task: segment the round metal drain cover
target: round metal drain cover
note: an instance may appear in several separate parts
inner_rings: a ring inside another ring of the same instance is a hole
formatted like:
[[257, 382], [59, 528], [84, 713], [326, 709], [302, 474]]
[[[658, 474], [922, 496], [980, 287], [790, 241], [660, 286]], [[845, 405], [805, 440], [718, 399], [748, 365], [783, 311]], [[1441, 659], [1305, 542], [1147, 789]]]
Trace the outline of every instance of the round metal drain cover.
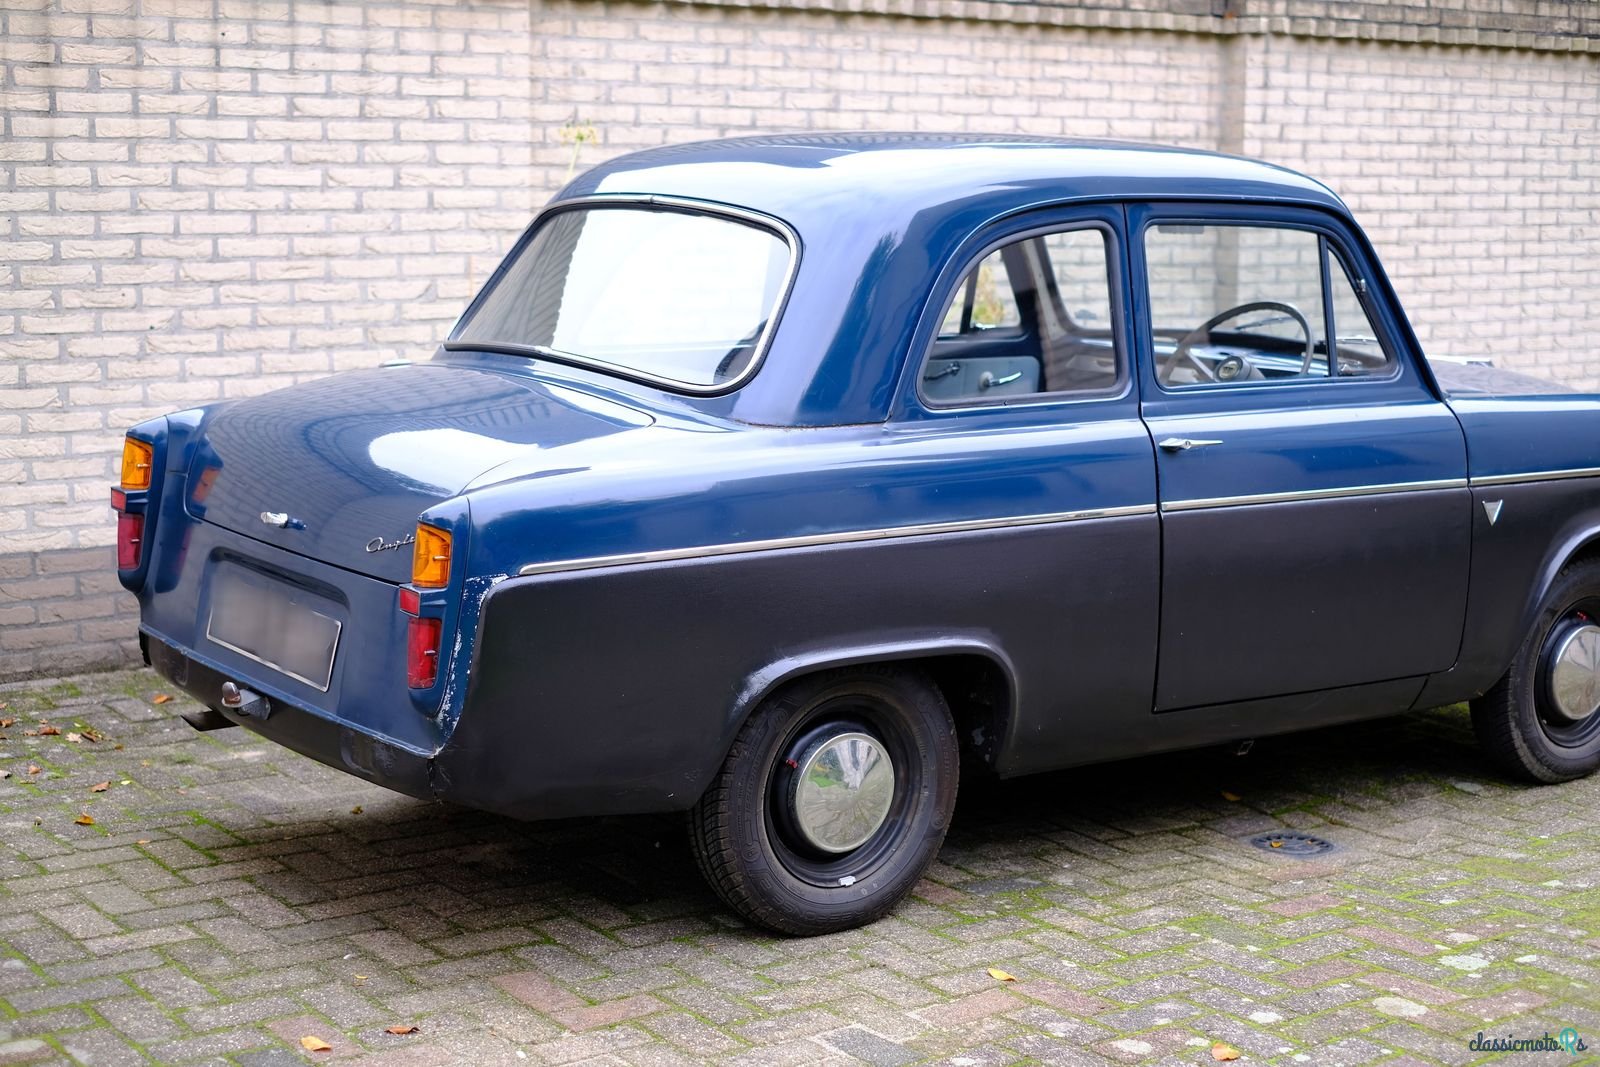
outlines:
[[1266, 851], [1297, 856], [1314, 855], [1331, 851], [1334, 847], [1333, 843], [1325, 839], [1302, 833], [1286, 831], [1276, 831], [1257, 835], [1250, 839], [1250, 843], [1256, 847]]

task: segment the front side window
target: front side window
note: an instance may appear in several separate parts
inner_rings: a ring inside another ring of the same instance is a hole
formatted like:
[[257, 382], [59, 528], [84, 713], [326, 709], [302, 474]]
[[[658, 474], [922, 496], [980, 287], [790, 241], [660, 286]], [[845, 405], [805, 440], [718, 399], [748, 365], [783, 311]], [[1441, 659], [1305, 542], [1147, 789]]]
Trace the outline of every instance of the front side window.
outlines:
[[1121, 379], [1112, 312], [1109, 235], [1096, 226], [1024, 237], [987, 254], [965, 276], [945, 305], [939, 333], [921, 369], [920, 391], [924, 399], [934, 406], [1009, 401], [1049, 395], [1102, 392], [1116, 388]]
[[565, 210], [550, 216], [518, 251], [448, 343], [455, 348], [492, 347], [597, 366], [631, 376], [698, 389], [713, 388], [739, 379], [754, 362], [780, 301], [791, 258], [789, 244], [766, 228], [721, 216], [652, 207], [600, 206]]
[[1156, 373], [1161, 384], [1173, 387], [1207, 384], [1253, 383], [1382, 373], [1390, 365], [1341, 259], [1320, 234], [1309, 230], [1265, 226], [1159, 223], [1146, 230], [1144, 245]]

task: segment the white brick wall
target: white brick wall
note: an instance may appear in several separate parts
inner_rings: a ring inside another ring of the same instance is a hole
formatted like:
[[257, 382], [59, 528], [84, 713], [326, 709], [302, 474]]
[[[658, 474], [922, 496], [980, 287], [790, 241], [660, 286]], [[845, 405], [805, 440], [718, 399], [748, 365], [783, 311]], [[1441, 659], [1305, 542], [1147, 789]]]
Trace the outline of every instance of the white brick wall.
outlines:
[[1600, 59], [1592, 55], [1466, 48], [1434, 49], [1398, 45], [1268, 37], [1250, 39], [1250, 76], [1242, 151], [1309, 172], [1332, 185], [1350, 204], [1377, 247], [1426, 350], [1435, 356], [1489, 356], [1499, 365], [1523, 369], [1585, 389], [1600, 389], [1600, 350], [1593, 341], [1600, 326]]
[[531, 163], [529, 15], [526, 3], [493, 1], [346, 3], [197, 0], [0, 0], [0, 452], [0, 675], [64, 669], [126, 655], [134, 630], [129, 603], [106, 578], [113, 527], [106, 498], [123, 432], [130, 423], [176, 407], [262, 392], [303, 378], [401, 355], [425, 355], [538, 203]]
[[1551, 34], [1594, 32], [1587, 4], [1541, 3], [1542, 15], [1506, 15], [1499, 0], [1362, 5], [1290, 0], [1231, 3], [1229, 18], [1213, 18], [1211, 0], [1166, 0], [1165, 5], [981, 3], [970, 0], [780, 0], [795, 11], [739, 0], [439, 0], [0, 0], [0, 675], [68, 669], [128, 655], [132, 609], [110, 575], [111, 514], [104, 503], [123, 429], [147, 415], [404, 355], [426, 355], [529, 215], [563, 180], [574, 156], [569, 127], [592, 125], [598, 140], [577, 146], [580, 167], [643, 146], [761, 130], [902, 129], [1103, 136], [1241, 151], [1308, 170], [1345, 194], [1369, 228], [1427, 345], [1449, 355], [1483, 354], [1587, 387], [1600, 387], [1600, 359], [1586, 345], [1600, 314], [1600, 40]]

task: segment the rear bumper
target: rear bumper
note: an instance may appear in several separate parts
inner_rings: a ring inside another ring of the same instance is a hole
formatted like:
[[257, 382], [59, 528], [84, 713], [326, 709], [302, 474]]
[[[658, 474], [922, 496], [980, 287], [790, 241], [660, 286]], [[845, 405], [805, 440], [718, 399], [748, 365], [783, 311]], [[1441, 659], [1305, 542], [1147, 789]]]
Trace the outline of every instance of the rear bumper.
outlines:
[[222, 684], [231, 681], [246, 687], [254, 687], [252, 682], [177, 648], [146, 630], [140, 633], [141, 647], [149, 664], [174, 685], [229, 720], [305, 756], [390, 789], [421, 799], [434, 799], [432, 756], [270, 695], [265, 700], [265, 718], [245, 715], [221, 705]]

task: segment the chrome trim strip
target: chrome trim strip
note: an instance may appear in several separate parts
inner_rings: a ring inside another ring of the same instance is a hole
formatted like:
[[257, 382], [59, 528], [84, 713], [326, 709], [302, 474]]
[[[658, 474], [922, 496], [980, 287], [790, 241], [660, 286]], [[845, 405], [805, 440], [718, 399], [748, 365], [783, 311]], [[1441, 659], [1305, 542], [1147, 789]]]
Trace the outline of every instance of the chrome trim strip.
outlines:
[[1578, 468], [1571, 469], [1488, 476], [1472, 477], [1470, 481], [1473, 487], [1504, 485], [1579, 478], [1600, 477], [1600, 468]]
[[[441, 345], [446, 351], [507, 351], [521, 349], [516, 354], [596, 371], [670, 391], [695, 396], [719, 396], [738, 389], [754, 376], [762, 365], [789, 300], [800, 265], [802, 250], [799, 235], [786, 221], [761, 212], [721, 202], [658, 194], [599, 193], [552, 202], [539, 211], [485, 284], [478, 290]], [[513, 254], [519, 254], [546, 220], [561, 212], [607, 207], [651, 208], [730, 219], [766, 231], [787, 244], [790, 255], [783, 281], [748, 365], [734, 379], [706, 385], [686, 382], [576, 354], [551, 349], [534, 354], [530, 347], [506, 342], [492, 343], [457, 340], [457, 334], [467, 326], [484, 298], [509, 266]]]
[[1310, 501], [1461, 488], [1468, 487], [1468, 480], [1464, 478], [1381, 484], [1328, 489], [1293, 491], [1228, 497], [1189, 499], [1163, 502], [1161, 508], [1163, 512], [1221, 508], [1240, 506]]
[[527, 564], [517, 571], [518, 576], [525, 576], [762, 552], [797, 548], [826, 546], [945, 534], [1068, 523], [1078, 521], [1156, 514], [1155, 505], [1133, 505], [1128, 506], [1010, 517], [933, 523], [689, 547]]

